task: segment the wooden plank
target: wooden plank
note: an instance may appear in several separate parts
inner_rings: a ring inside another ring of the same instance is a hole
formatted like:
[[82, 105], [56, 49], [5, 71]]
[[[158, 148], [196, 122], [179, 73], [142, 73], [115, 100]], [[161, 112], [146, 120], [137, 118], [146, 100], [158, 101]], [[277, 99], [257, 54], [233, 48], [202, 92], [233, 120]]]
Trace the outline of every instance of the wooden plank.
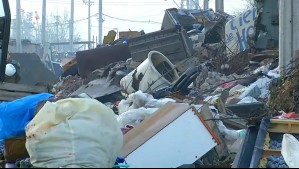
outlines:
[[283, 119], [271, 119], [271, 124], [285, 124], [290, 123], [295, 124], [299, 124], [299, 120], [295, 120]]
[[271, 119], [271, 121], [270, 125], [268, 129], [268, 132], [277, 133], [284, 133], [299, 134], [299, 121], [297, 120], [283, 120], [275, 119]]
[[138, 148], [147, 141], [164, 128], [184, 113], [192, 107], [186, 104], [168, 103], [161, 108], [153, 115], [134, 128], [124, 135], [124, 144], [121, 155], [124, 157], [126, 157]]
[[281, 150], [274, 150], [270, 149], [266, 149], [263, 151], [262, 158], [263, 158], [267, 157], [271, 155], [281, 155]]
[[12, 92], [0, 90], [0, 100], [3, 101], [10, 101], [20, 98], [30, 95], [32, 93], [17, 92]]
[[34, 93], [38, 93], [49, 92], [46, 86], [32, 86], [20, 84], [8, 83], [0, 83], [0, 90], [14, 91], [23, 92]]
[[[221, 134], [217, 125], [214, 121], [206, 121], [206, 122], [209, 126], [215, 133], [217, 135], [221, 142], [221, 144], [216, 146], [215, 149], [219, 157], [220, 158], [227, 157], [229, 155], [227, 146], [224, 140], [224, 139]], [[200, 115], [205, 119], [212, 119], [214, 118], [210, 109], [208, 105], [204, 104], [201, 109], [200, 111]]]

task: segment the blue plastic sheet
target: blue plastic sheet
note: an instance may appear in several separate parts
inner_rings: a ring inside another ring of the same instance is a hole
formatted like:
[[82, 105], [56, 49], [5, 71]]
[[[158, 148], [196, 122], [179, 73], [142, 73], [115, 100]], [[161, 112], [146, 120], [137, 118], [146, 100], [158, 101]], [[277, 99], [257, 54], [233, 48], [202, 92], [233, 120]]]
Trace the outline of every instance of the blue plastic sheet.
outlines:
[[40, 94], [31, 95], [26, 97], [25, 97], [9, 102], [4, 102], [0, 104], [0, 140], [15, 137], [21, 136], [25, 136], [25, 128], [28, 123], [33, 119], [36, 107], [37, 107], [38, 102], [47, 100], [54, 95], [47, 93], [42, 93]]

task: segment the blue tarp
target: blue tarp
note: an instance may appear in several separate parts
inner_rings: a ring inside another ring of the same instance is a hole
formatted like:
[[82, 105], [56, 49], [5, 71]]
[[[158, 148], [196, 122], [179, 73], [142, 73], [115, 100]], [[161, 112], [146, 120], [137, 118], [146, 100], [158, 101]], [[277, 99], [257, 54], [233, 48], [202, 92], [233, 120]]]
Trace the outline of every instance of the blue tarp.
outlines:
[[37, 107], [38, 102], [47, 100], [54, 95], [47, 93], [42, 93], [40, 94], [31, 95], [26, 97], [25, 97], [9, 102], [4, 102], [0, 104], [0, 140], [15, 137], [21, 136], [25, 136], [25, 128], [28, 123], [33, 119], [36, 107]]

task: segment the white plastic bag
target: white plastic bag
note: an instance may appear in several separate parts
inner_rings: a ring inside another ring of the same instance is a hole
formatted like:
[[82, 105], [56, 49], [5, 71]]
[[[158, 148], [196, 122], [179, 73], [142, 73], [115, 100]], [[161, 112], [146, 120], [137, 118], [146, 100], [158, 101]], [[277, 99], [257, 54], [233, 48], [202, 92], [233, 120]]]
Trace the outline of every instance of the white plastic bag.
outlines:
[[75, 167], [81, 168], [85, 168], [89, 167], [94, 168], [111, 168], [114, 164], [118, 154], [120, 153], [123, 141], [123, 136], [115, 116], [114, 112], [103, 104], [93, 99], [79, 99], [74, 98], [57, 101], [56, 103], [47, 102], [31, 122], [26, 126], [26, 134], [27, 138], [26, 145], [27, 150], [30, 156], [31, 163], [36, 167], [47, 168], [71, 168]]
[[126, 125], [130, 125], [135, 126], [139, 124], [147, 117], [148, 117], [158, 110], [158, 108], [147, 108], [149, 109], [144, 108], [140, 108], [138, 109], [133, 109], [119, 115], [117, 119], [119, 123], [119, 125], [123, 128], [125, 128]]
[[143, 107], [151, 100], [154, 99], [152, 95], [146, 93], [140, 92], [142, 91], [137, 91], [137, 92], [130, 94], [126, 100], [121, 100], [121, 101], [118, 106], [119, 114], [121, 114], [129, 110], [136, 109]]
[[147, 102], [145, 106], [147, 108], [160, 108], [165, 105], [165, 104], [169, 102], [174, 102], [172, 103], [176, 102], [175, 100], [168, 98], [163, 98], [158, 100], [156, 99], [152, 99]]
[[290, 168], [298, 168], [299, 166], [299, 142], [293, 135], [289, 134], [284, 134], [282, 143], [282, 147], [281, 152], [284, 159], [286, 163], [289, 167]]
[[118, 106], [119, 114], [121, 114], [130, 110], [142, 108], [142, 107], [147, 108], [159, 108], [169, 102], [176, 102], [175, 100], [168, 98], [158, 99], [160, 100], [154, 99], [155, 98], [151, 95], [146, 93], [140, 92], [142, 91], [137, 91], [137, 92], [130, 94], [126, 100], [121, 100], [121, 101]]
[[241, 130], [233, 130], [229, 129], [224, 125], [222, 121], [219, 121], [218, 123], [218, 127], [220, 131], [220, 132], [224, 137], [224, 139], [228, 140], [226, 141], [231, 141], [235, 142], [238, 138], [242, 138], [245, 137], [246, 132], [247, 131], [243, 129]]

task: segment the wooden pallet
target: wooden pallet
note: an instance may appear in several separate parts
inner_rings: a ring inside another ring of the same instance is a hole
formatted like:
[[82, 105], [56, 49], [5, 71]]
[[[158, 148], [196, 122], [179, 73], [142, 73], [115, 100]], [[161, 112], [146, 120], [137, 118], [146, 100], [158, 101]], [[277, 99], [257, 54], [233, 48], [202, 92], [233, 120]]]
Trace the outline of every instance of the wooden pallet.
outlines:
[[[297, 120], [285, 120], [275, 119], [271, 119], [271, 122], [269, 127], [268, 130], [269, 133], [280, 133], [299, 134], [299, 121]], [[281, 155], [281, 150], [275, 150], [264, 148], [263, 154], [262, 157], [265, 158], [271, 155]]]
[[8, 83], [0, 83], [0, 101], [11, 101], [20, 98], [30, 95], [35, 94], [47, 92], [49, 92], [47, 87], [45, 86], [32, 86], [20, 84]]

